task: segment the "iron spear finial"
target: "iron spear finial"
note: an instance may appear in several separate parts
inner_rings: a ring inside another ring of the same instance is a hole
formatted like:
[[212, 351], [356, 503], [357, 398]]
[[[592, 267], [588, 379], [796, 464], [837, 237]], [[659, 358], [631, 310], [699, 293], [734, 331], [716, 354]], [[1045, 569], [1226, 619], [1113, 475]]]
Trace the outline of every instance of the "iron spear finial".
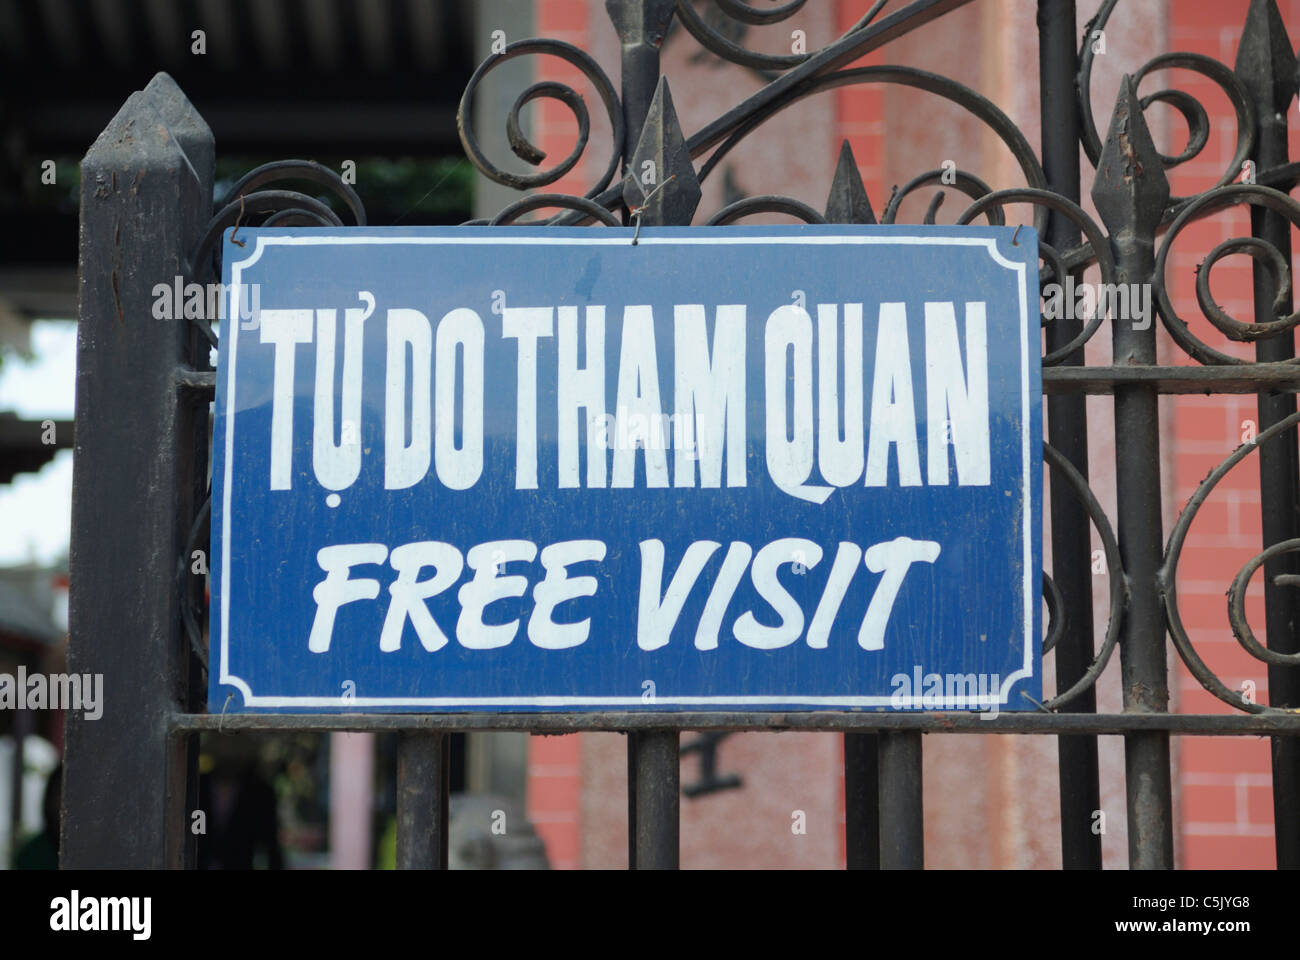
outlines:
[[674, 107], [667, 80], [661, 76], [645, 122], [640, 139], [630, 160], [623, 186], [624, 201], [630, 211], [639, 212], [639, 219], [647, 225], [689, 225], [701, 198], [701, 188]]
[[872, 207], [849, 142], [846, 138], [842, 143], [825, 210], [825, 219], [831, 223], [849, 223], [876, 224], [877, 220]]
[[1250, 93], [1261, 123], [1268, 122], [1272, 114], [1285, 114], [1297, 91], [1297, 60], [1284, 24], [1274, 0], [1252, 0], [1245, 21], [1233, 70]]
[[1110, 126], [1098, 163], [1091, 195], [1104, 225], [1113, 237], [1128, 233], [1150, 244], [1170, 198], [1170, 189], [1161, 157], [1153, 144], [1132, 77], [1126, 74], [1122, 79]]

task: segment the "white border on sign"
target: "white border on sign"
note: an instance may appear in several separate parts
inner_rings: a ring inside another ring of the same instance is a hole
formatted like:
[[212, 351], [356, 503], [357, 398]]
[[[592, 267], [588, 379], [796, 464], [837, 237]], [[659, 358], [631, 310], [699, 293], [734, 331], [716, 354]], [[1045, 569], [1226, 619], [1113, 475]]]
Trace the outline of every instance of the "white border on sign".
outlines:
[[[967, 707], [1006, 706], [1011, 688], [1018, 679], [1033, 676], [1034, 612], [1031, 489], [1028, 293], [1026, 264], [1003, 258], [993, 238], [945, 236], [753, 236], [661, 237], [641, 235], [640, 245], [776, 244], [983, 246], [995, 263], [1019, 275], [1022, 418], [1022, 481], [1024, 662], [1021, 668], [1004, 679], [996, 699], [991, 695], [966, 697]], [[247, 682], [229, 672], [229, 599], [230, 505], [234, 436], [237, 344], [240, 323], [232, 323], [222, 334], [231, 338], [228, 349], [220, 574], [221, 596], [220, 683], [238, 688], [247, 707], [341, 708], [351, 710], [362, 707], [543, 707], [644, 706], [641, 695], [604, 697], [557, 696], [457, 698], [451, 697], [274, 696], [255, 695]], [[529, 237], [388, 236], [363, 234], [356, 236], [257, 236], [253, 252], [245, 259], [231, 264], [230, 302], [239, 303], [241, 272], [257, 262], [267, 246], [368, 245], [542, 245], [565, 246], [628, 245], [627, 239], [610, 237]], [[813, 707], [837, 706], [850, 708], [895, 706], [893, 696], [665, 696], [655, 695], [653, 705], [752, 706], [799, 705]], [[906, 707], [923, 708], [923, 695], [903, 699]]]

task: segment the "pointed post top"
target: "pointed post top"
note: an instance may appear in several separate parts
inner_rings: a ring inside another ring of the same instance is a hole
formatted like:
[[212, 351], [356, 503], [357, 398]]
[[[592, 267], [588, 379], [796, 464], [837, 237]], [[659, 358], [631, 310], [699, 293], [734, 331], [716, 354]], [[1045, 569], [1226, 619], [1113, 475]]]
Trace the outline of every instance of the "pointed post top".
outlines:
[[154, 105], [168, 130], [184, 150], [192, 165], [203, 179], [211, 181], [215, 163], [215, 139], [209, 126], [169, 73], [159, 71], [142, 90]]
[[676, 0], [606, 0], [606, 10], [622, 45], [647, 45], [658, 49], [661, 45], [676, 8]]
[[1296, 92], [1297, 76], [1297, 60], [1275, 0], [1252, 0], [1245, 21], [1233, 71], [1246, 87], [1260, 114], [1260, 122], [1267, 122], [1270, 114], [1285, 114]]
[[844, 139], [825, 208], [825, 217], [828, 223], [844, 223], [875, 224], [877, 221], [848, 140]]
[[1161, 158], [1153, 144], [1131, 76], [1126, 74], [1122, 79], [1111, 123], [1098, 163], [1091, 195], [1103, 222], [1112, 237], [1126, 231], [1150, 241], [1169, 201], [1170, 189]]
[[161, 163], [185, 168], [189, 181], [207, 193], [210, 206], [215, 158], [215, 143], [211, 129], [170, 75], [159, 71], [142, 90], [132, 93], [87, 151], [82, 160], [82, 169], [92, 177], [97, 170], [118, 168], [127, 163]]
[[673, 104], [667, 79], [661, 76], [649, 109], [639, 141], [630, 159], [623, 185], [623, 199], [629, 210], [641, 209], [641, 222], [646, 225], [689, 225], [701, 198], [701, 188]]

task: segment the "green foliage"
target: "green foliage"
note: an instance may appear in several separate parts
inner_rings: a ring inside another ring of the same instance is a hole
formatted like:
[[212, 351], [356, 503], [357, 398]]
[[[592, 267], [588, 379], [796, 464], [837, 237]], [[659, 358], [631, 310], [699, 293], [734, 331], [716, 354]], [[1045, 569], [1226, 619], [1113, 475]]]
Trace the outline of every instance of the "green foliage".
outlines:
[[[75, 211], [79, 202], [80, 184], [79, 159], [69, 156], [33, 157], [27, 159], [19, 170], [16, 185], [11, 184], [10, 189], [0, 190], [0, 207], [16, 207], [33, 212], [54, 211]], [[54, 183], [45, 182], [47, 159], [54, 162]]]
[[472, 165], [465, 158], [440, 158], [436, 160], [364, 160], [357, 163], [357, 190], [368, 205], [383, 198], [382, 207], [403, 212], [404, 220], [417, 223], [424, 219], [433, 219], [459, 215], [471, 208], [474, 177]]
[[[374, 225], [456, 222], [470, 215], [474, 177], [472, 165], [465, 158], [445, 157], [433, 159], [397, 158], [356, 158], [353, 188], [360, 197]], [[217, 198], [222, 198], [239, 178], [265, 161], [257, 158], [235, 157], [217, 159]], [[326, 203], [348, 222], [347, 210], [341, 200], [315, 183], [287, 181], [275, 184], [276, 188], [299, 190]], [[311, 158], [343, 174], [345, 158]]]

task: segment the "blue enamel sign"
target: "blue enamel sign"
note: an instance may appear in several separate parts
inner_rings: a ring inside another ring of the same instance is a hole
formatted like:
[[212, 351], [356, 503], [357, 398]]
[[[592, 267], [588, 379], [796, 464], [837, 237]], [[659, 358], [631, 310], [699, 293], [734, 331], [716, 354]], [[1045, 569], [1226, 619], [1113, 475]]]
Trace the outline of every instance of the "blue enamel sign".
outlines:
[[402, 711], [946, 709], [1023, 710], [1041, 697], [1041, 404], [1036, 236], [1030, 228], [792, 226], [641, 229], [578, 228], [244, 229], [224, 247], [226, 314], [221, 330], [214, 438], [210, 711]]

